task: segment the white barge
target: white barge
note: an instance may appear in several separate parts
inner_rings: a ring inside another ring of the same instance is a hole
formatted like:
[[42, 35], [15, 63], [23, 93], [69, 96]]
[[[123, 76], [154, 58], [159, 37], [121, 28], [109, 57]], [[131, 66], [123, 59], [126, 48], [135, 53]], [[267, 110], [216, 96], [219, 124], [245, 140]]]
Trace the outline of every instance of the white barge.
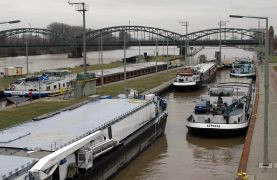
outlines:
[[46, 97], [57, 94], [61, 93], [65, 90], [71, 88], [72, 86], [71, 82], [76, 79], [76, 74], [72, 74], [67, 70], [47, 70], [41, 75], [35, 75], [29, 76], [25, 78], [20, 78], [11, 83], [9, 89], [4, 90], [4, 96], [7, 97], [17, 96], [22, 97], [29, 97], [31, 93], [32, 98]]
[[190, 117], [186, 121], [186, 125], [188, 129], [191, 133], [200, 135], [217, 136], [230, 135], [232, 136], [246, 132], [252, 112], [253, 105], [255, 94], [255, 86], [251, 79], [236, 79], [232, 78], [222, 83], [219, 84], [215, 87], [209, 89], [209, 94], [201, 97], [199, 103], [198, 101], [196, 105], [194, 111]]
[[195, 66], [190, 66], [180, 69], [177, 74], [175, 81], [173, 83], [174, 88], [179, 89], [194, 88], [198, 88], [202, 86], [203, 84], [208, 83], [214, 79], [216, 75], [217, 68], [215, 63], [203, 63]]
[[167, 116], [165, 101], [154, 95], [145, 95], [145, 99], [98, 99], [77, 107], [68, 109], [52, 114], [41, 120], [31, 121], [12, 127], [0, 131], [0, 179], [32, 179], [36, 180], [47, 179], [106, 179], [110, 177], [119, 170], [153, 142], [156, 138], [163, 134], [165, 128]]

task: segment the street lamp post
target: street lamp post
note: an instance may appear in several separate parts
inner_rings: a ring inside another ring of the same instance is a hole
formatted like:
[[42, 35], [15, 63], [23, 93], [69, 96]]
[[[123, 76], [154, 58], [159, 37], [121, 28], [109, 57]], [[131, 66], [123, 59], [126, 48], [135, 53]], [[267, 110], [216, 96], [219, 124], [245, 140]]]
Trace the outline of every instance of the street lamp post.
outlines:
[[83, 44], [84, 60], [84, 73], [87, 73], [87, 66], [86, 51], [86, 27], [85, 12], [88, 11], [88, 5], [83, 2], [73, 3], [69, 1], [68, 4], [73, 5], [75, 5], [76, 9], [76, 11], [82, 12], [83, 16]]
[[[186, 36], [185, 41], [185, 61], [187, 61], [187, 66], [188, 64], [188, 55], [187, 51], [188, 53], [189, 40], [187, 36], [188, 32], [189, 21], [188, 23], [188, 21], [180, 21], [179, 24], [180, 22], [181, 26], [185, 26], [186, 28], [186, 34], [185, 38]], [[181, 51], [182, 53], [182, 50]]]
[[265, 42], [265, 51], [264, 70], [264, 142], [263, 161], [262, 165], [267, 167], [270, 165], [268, 155], [268, 115], [269, 97], [269, 63], [268, 65], [269, 57], [269, 42], [268, 23], [268, 17], [264, 17], [248, 16], [235, 15], [231, 15], [228, 17], [237, 18], [244, 18], [261, 19], [266, 20], [266, 32], [265, 37], [266, 35]]
[[183, 54], [182, 50], [183, 46], [182, 41], [183, 37], [181, 37], [180, 40], [181, 40], [180, 45], [180, 55], [183, 56]]
[[103, 38], [102, 33], [100, 33], [100, 37], [98, 39], [98, 58], [99, 62], [98, 62], [100, 66], [101, 70], [101, 85], [103, 88], [104, 84], [104, 79], [103, 64]]
[[25, 51], [26, 55], [26, 73], [28, 76], [29, 72], [29, 64], [28, 60], [29, 62], [28, 53], [28, 40], [26, 40], [26, 45], [25, 49], [26, 53]]
[[101, 65], [101, 51], [100, 53], [101, 49], [101, 43], [100, 45], [101, 41], [100, 36], [98, 39], [98, 64]]
[[228, 21], [219, 21], [220, 30], [220, 34], [219, 47], [220, 47], [219, 60], [218, 65], [220, 65], [221, 67], [222, 63], [222, 32], [221, 34], [222, 30], [222, 26], [224, 26], [225, 24], [225, 27], [227, 22], [230, 22]]
[[141, 48], [140, 39], [138, 40], [139, 44], [139, 59], [141, 56]]
[[158, 42], [158, 37], [156, 37], [156, 74], [158, 72], [158, 68], [157, 64], [159, 56], [158, 58], [159, 55], [158, 54], [158, 44], [157, 40]]
[[167, 59], [166, 61], [167, 65], [167, 71], [169, 67], [168, 61], [169, 57], [168, 46], [169, 41], [168, 43], [168, 35], [166, 40], [167, 42], [167, 57], [166, 55]]
[[[25, 49], [26, 61], [26, 74], [29, 75], [29, 53], [28, 50], [29, 52], [28, 44], [28, 38], [30, 42], [31, 42], [32, 36], [32, 34], [30, 34], [29, 38], [27, 37], [25, 44], [26, 45]], [[28, 23], [30, 30], [31, 28], [31, 23]]]
[[123, 34], [123, 42], [124, 40], [123, 44], [124, 56], [124, 93], [126, 93], [127, 87], [127, 83], [126, 85], [127, 81], [126, 83], [127, 76], [126, 71], [126, 32], [124, 29]]

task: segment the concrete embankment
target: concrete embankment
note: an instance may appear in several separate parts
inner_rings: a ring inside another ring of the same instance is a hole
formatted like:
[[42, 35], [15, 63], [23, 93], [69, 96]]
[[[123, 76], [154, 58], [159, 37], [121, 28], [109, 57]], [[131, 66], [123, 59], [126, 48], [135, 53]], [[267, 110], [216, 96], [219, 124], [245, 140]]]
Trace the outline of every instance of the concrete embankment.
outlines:
[[171, 87], [173, 82], [175, 78], [167, 82], [164, 82], [160, 85], [153, 88], [144, 92], [143, 91], [143, 95], [149, 94], [151, 93], [156, 94], [160, 94], [166, 91]]
[[244, 147], [238, 171], [238, 179], [244, 179], [255, 180], [253, 179], [262, 180], [277, 180], [277, 150], [277, 123], [276, 119], [277, 113], [276, 111], [277, 107], [277, 72], [272, 69], [273, 64], [270, 65], [269, 90], [270, 90], [269, 97], [270, 101], [269, 108], [269, 129], [268, 137], [269, 161], [271, 162], [268, 167], [259, 167], [259, 163], [263, 162], [263, 151], [264, 123], [264, 78], [263, 73], [261, 70], [261, 66], [258, 67], [259, 76], [257, 79], [258, 85], [257, 97], [254, 108], [254, 112], [249, 126], [247, 135], [245, 141]]

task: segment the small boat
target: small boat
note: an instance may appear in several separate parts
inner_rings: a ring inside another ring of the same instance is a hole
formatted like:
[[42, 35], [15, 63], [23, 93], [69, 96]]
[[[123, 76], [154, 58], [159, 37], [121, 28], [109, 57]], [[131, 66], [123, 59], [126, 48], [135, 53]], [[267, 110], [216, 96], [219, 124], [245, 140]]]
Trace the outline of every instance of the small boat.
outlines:
[[186, 125], [189, 131], [193, 134], [211, 136], [217, 136], [230, 135], [232, 136], [245, 133], [248, 127], [249, 121], [252, 114], [252, 110], [255, 94], [255, 86], [253, 80], [245, 78], [243, 79], [231, 78], [224, 82], [219, 84], [215, 87], [209, 89], [208, 95], [202, 96], [195, 106], [194, 111], [191, 116], [188, 117], [186, 121]]
[[255, 79], [256, 77], [256, 70], [254, 62], [251, 59], [247, 58], [240, 58], [242, 59], [237, 59], [232, 65], [232, 69], [230, 73], [230, 76], [233, 77], [247, 77]]
[[17, 96], [22, 97], [28, 97], [32, 96], [33, 99], [37, 98], [42, 97], [40, 98], [51, 96], [56, 94], [60, 94], [65, 90], [71, 88], [71, 81], [75, 80], [76, 79], [76, 75], [72, 74], [67, 70], [48, 70], [43, 73], [44, 74], [38, 75], [27, 76], [26, 78], [20, 78], [11, 83], [9, 88], [5, 90], [4, 91], [4, 96], [7, 97]]
[[217, 68], [215, 63], [202, 63], [195, 66], [190, 66], [180, 69], [177, 74], [175, 81], [173, 83], [174, 88], [179, 89], [194, 88], [198, 88], [202, 86], [203, 84], [208, 83], [215, 78]]

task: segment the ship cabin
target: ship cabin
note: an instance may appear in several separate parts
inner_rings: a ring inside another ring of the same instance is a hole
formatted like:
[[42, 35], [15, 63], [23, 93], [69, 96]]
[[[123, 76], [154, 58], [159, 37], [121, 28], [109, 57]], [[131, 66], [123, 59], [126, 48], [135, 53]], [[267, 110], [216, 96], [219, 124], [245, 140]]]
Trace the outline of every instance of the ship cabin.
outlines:
[[198, 70], [197, 72], [198, 68], [194, 67], [187, 67], [185, 68], [184, 68], [178, 71], [176, 79], [177, 82], [191, 82], [198, 81], [200, 80], [200, 76]]

